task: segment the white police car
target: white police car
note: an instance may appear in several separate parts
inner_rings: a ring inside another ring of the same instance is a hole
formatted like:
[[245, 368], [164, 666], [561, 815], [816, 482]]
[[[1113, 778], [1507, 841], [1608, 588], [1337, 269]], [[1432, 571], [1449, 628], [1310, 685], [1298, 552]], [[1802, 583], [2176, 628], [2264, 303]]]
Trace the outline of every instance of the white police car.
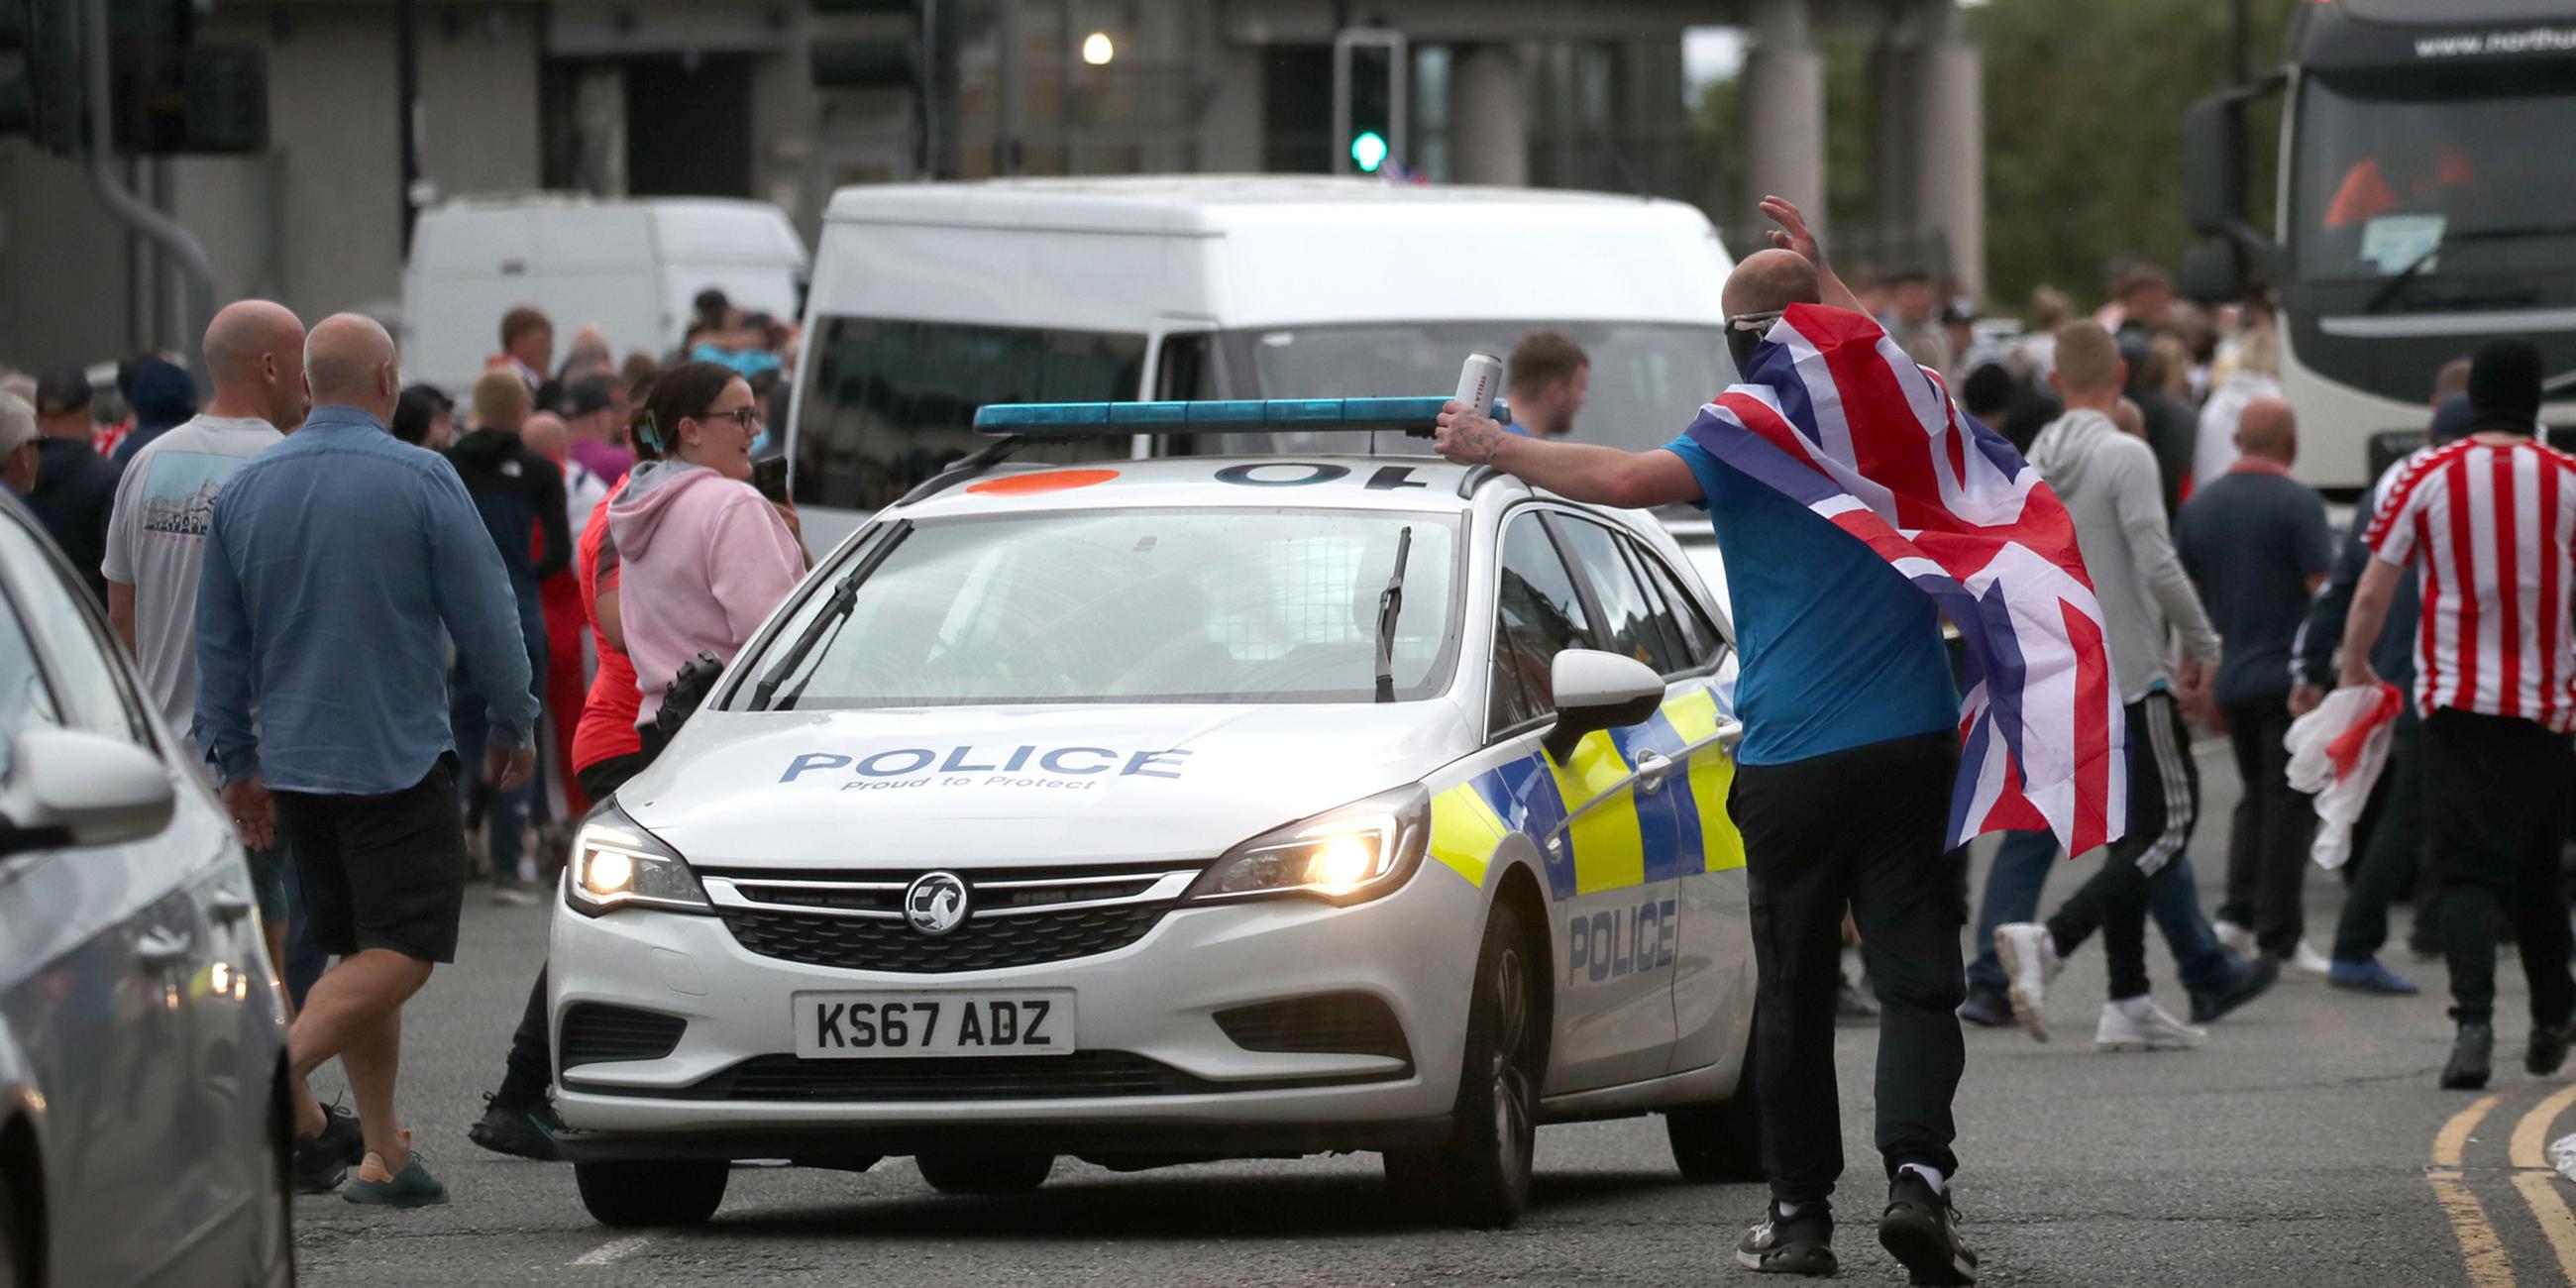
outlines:
[[[905, 1154], [943, 1191], [995, 1193], [1036, 1187], [1064, 1154], [1123, 1169], [1232, 1157], [1380, 1150], [1397, 1199], [1461, 1224], [1505, 1225], [1525, 1204], [1537, 1123], [1664, 1112], [1681, 1169], [1696, 1180], [1751, 1176], [1759, 1153], [1744, 1065], [1754, 1007], [1741, 840], [1724, 810], [1736, 727], [1720, 683], [1729, 650], [1677, 546], [1649, 517], [1563, 504], [1489, 470], [1403, 457], [1182, 457], [1069, 468], [966, 462], [875, 516], [778, 611], [659, 760], [582, 828], [550, 943], [557, 1096], [585, 1205], [612, 1226], [702, 1221], [720, 1205], [731, 1159], [768, 1158], [852, 1171]], [[1365, 420], [1400, 402], [1423, 424], [1441, 400], [1116, 406], [1117, 418]]]

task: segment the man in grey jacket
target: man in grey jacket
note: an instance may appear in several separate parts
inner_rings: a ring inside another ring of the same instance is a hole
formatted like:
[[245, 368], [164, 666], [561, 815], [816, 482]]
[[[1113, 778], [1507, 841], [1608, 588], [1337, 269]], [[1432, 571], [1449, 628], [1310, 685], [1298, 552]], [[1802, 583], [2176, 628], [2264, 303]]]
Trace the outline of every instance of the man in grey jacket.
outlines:
[[[2128, 742], [2128, 824], [2125, 836], [2105, 849], [2102, 867], [2045, 922], [2008, 924], [1995, 930], [1996, 949], [2008, 975], [2013, 1011], [2035, 1038], [2045, 1040], [2045, 986], [2083, 939], [2100, 929], [2108, 958], [2109, 995], [2097, 1025], [2096, 1045], [2108, 1051], [2197, 1047], [2206, 1034], [2158, 1008], [2150, 996], [2143, 943], [2151, 880], [2182, 850], [2197, 816], [2198, 784], [2183, 725], [2181, 694], [2201, 695], [2222, 649], [2172, 544], [2154, 454], [2143, 441], [2121, 433], [2110, 420], [2126, 375], [2116, 343], [2098, 324], [2082, 319], [2058, 329], [2054, 383], [2068, 410], [2035, 439], [2028, 459], [2066, 505], [2100, 603], [2115, 683], [2125, 705]], [[2170, 675], [2165, 660], [2168, 625], [2180, 635], [2185, 658]]]

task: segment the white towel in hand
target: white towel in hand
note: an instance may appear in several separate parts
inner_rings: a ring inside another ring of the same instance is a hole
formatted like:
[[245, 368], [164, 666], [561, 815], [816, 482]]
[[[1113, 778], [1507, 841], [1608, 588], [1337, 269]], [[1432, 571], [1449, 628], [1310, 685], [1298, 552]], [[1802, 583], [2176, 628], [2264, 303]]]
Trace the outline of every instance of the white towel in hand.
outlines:
[[2340, 688], [2326, 696], [2318, 707], [2293, 722], [2284, 739], [2289, 755], [2287, 774], [2290, 787], [2313, 795], [2319, 826], [2310, 854], [2322, 868], [2338, 868], [2349, 858], [2352, 829], [2367, 805], [2371, 790], [2385, 765], [2392, 741], [2394, 721], [2405, 699], [2395, 687], [2383, 683], [2375, 686]]

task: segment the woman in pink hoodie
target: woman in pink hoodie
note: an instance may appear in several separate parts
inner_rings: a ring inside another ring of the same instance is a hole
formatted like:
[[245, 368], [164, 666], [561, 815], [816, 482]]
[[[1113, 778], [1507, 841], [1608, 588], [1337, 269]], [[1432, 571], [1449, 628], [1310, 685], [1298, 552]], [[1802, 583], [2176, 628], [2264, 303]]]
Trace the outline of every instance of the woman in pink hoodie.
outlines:
[[798, 582], [807, 566], [802, 544], [779, 509], [751, 487], [751, 447], [761, 429], [750, 385], [730, 369], [710, 362], [688, 362], [662, 372], [632, 426], [662, 456], [637, 465], [607, 513], [611, 536], [621, 565], [619, 610], [626, 646], [636, 668], [642, 700], [638, 726], [652, 726], [666, 690], [682, 666], [703, 650], [729, 661]]

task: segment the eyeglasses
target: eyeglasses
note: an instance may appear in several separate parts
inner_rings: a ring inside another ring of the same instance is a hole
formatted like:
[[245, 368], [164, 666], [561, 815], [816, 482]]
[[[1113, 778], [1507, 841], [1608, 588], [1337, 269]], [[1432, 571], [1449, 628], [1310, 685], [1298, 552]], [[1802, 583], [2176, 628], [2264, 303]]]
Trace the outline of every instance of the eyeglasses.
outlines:
[[720, 419], [731, 418], [744, 432], [751, 432], [759, 429], [762, 423], [757, 406], [745, 406], [727, 411], [710, 411], [706, 418], [710, 422]]

